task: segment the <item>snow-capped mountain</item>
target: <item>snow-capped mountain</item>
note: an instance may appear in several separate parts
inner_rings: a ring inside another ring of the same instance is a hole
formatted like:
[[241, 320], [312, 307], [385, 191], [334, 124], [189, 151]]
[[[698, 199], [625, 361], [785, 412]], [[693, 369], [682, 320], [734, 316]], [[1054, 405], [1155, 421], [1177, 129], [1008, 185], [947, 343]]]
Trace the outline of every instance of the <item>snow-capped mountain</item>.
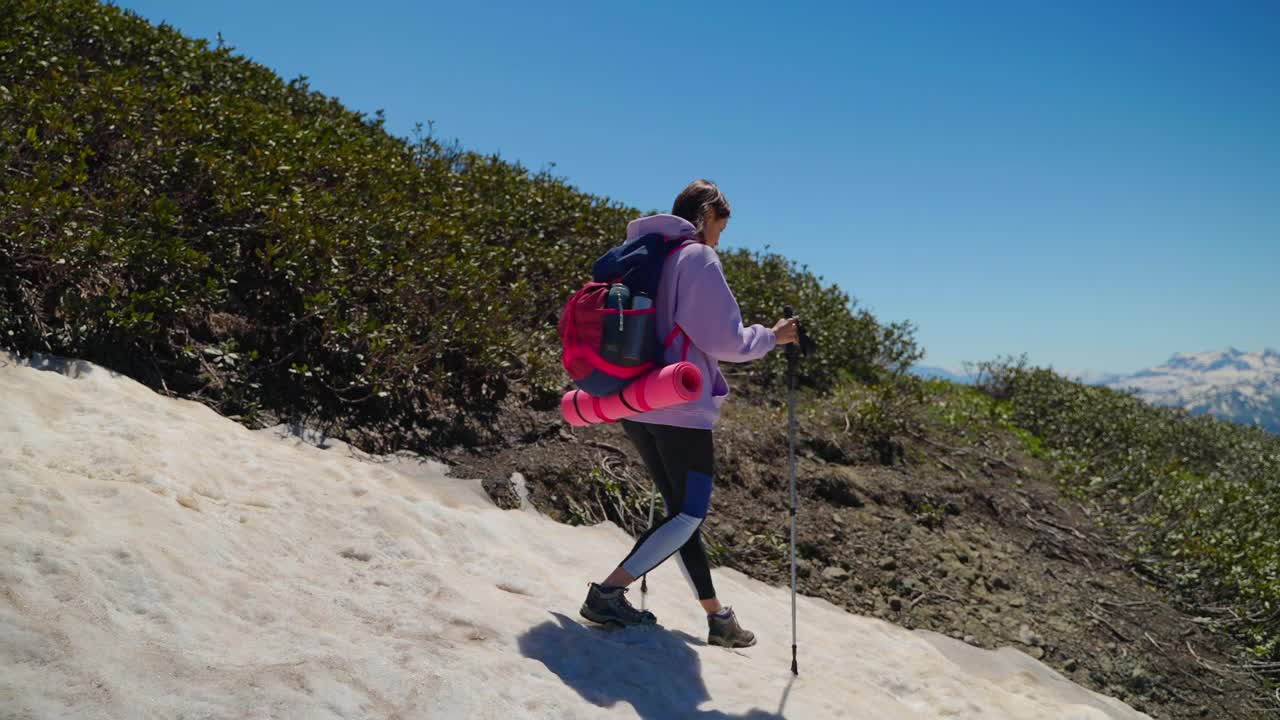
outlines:
[[909, 373], [925, 379], [941, 379], [960, 384], [972, 384], [972, 378], [965, 372], [937, 366], [916, 365], [909, 369]]
[[1158, 405], [1184, 408], [1193, 415], [1208, 414], [1243, 424], [1256, 424], [1273, 433], [1280, 433], [1280, 353], [1272, 348], [1249, 354], [1230, 347], [1220, 352], [1175, 353], [1165, 364], [1129, 375], [1116, 376], [1097, 383], [1119, 390], [1133, 389], [1139, 397]]
[[1084, 370], [1058, 370], [1057, 373], [1062, 376], [1080, 383], [1088, 385], [1106, 385], [1114, 381], [1128, 376], [1122, 374]]

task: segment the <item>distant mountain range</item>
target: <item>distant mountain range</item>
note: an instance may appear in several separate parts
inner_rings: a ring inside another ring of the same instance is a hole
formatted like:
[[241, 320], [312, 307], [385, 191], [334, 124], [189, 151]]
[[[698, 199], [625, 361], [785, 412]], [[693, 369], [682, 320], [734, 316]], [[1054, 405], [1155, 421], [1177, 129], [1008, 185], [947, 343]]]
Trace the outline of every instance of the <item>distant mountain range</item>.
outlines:
[[1132, 389], [1140, 397], [1156, 405], [1182, 407], [1193, 415], [1210, 414], [1242, 424], [1256, 424], [1271, 432], [1280, 434], [1280, 353], [1271, 348], [1249, 354], [1233, 347], [1219, 352], [1179, 353], [1173, 355], [1165, 364], [1125, 376], [1115, 376], [1096, 383], [1120, 390]]
[[926, 379], [941, 379], [960, 384], [971, 384], [972, 380], [969, 376], [961, 372], [935, 366], [926, 366], [918, 365], [912, 367], [909, 371], [910, 373]]
[[[1280, 435], [1280, 352], [1272, 349], [1249, 353], [1230, 347], [1218, 352], [1176, 353], [1164, 364], [1130, 374], [1112, 374], [1084, 371], [1058, 371], [1061, 375], [1089, 384], [1134, 391], [1137, 396], [1156, 405], [1183, 408], [1193, 415], [1209, 414], [1241, 424], [1253, 424]], [[966, 385], [972, 380], [964, 373], [940, 367], [918, 366], [910, 371], [922, 377], [938, 377]]]

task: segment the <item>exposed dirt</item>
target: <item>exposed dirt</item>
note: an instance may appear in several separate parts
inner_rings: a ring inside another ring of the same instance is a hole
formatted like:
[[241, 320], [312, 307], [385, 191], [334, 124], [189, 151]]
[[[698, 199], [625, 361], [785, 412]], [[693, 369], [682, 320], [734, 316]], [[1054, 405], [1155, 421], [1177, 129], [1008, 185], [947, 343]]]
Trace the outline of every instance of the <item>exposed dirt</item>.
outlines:
[[[906, 437], [861, 446], [847, 438], [818, 437], [802, 428], [798, 442], [798, 568], [800, 592], [910, 628], [927, 628], [987, 649], [1009, 644], [1041, 660], [1080, 685], [1117, 698], [1156, 718], [1274, 718], [1257, 678], [1233, 668], [1232, 641], [1160, 591], [1157, 578], [1123, 558], [1123, 539], [1094, 523], [1084, 505], [1066, 499], [1033, 458], [1007, 455], [1001, 460], [962, 453], [948, 456], [930, 440]], [[789, 483], [785, 424], [761, 425], [761, 397], [730, 404], [716, 431], [717, 477], [711, 512], [704, 527], [719, 562], [774, 585], [789, 585]], [[445, 455], [458, 476], [485, 478], [490, 492], [510, 504], [507, 480], [517, 470], [526, 477], [530, 501], [554, 518], [571, 519], [569, 497], [588, 506], [591, 469], [602, 468], [647, 488], [643, 465], [620, 428], [608, 425], [569, 430], [553, 411], [520, 410], [508, 413], [492, 431], [509, 441], [484, 448], [459, 448]], [[593, 501], [596, 511], [638, 532], [646, 518]]]

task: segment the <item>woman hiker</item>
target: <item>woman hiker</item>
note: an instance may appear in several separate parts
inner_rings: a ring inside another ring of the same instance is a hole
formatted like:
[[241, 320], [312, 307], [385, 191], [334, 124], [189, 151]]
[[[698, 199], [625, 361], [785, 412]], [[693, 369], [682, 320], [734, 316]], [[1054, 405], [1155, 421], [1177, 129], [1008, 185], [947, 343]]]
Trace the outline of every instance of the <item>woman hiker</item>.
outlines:
[[714, 466], [712, 429], [730, 389], [717, 362], [745, 362], [761, 358], [779, 345], [796, 342], [798, 333], [794, 319], [781, 319], [772, 329], [759, 325], [744, 327], [736, 299], [728, 286], [715, 249], [730, 217], [730, 206], [717, 186], [706, 179], [694, 181], [677, 196], [671, 214], [640, 218], [627, 225], [627, 240], [656, 232], [668, 237], [687, 235], [695, 240], [665, 259], [656, 300], [656, 328], [659, 338], [674, 337], [665, 349], [667, 363], [684, 359], [697, 365], [704, 379], [702, 395], [693, 402], [637, 414], [620, 422], [638, 450], [666, 505], [667, 517], [638, 538], [629, 555], [600, 583], [592, 583], [579, 613], [593, 622], [630, 625], [656, 623], [654, 614], [634, 608], [623, 595], [629, 585], [675, 553], [709, 620], [709, 643], [734, 648], [754, 645], [755, 635], [740, 626], [731, 608], [723, 606], [716, 595], [699, 529], [708, 511], [713, 486]]

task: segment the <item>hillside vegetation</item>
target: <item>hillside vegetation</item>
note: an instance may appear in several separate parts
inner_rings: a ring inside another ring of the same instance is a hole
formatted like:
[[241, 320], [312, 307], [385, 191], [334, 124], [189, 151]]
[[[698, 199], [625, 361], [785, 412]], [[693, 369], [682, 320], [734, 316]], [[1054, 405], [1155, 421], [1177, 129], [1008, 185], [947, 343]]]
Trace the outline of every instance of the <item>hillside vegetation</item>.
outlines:
[[[1095, 500], [1125, 530], [1137, 562], [1156, 579], [1168, 579], [1183, 592], [1199, 599], [1201, 611], [1246, 637], [1257, 662], [1275, 671], [1280, 651], [1280, 438], [1254, 426], [1242, 426], [1205, 415], [1192, 417], [1182, 410], [1154, 407], [1131, 395], [1065, 380], [1054, 373], [1009, 360], [985, 364], [982, 386], [1011, 424], [1027, 435], [1037, 450], [1049, 459], [1066, 491], [1077, 498]], [[1218, 607], [1223, 599], [1236, 607]]]
[[[1245, 647], [1246, 665], [1275, 678], [1280, 667], [1280, 438], [1255, 426], [1243, 426], [1209, 416], [1190, 416], [1186, 411], [1149, 405], [1131, 394], [1071, 381], [1047, 369], [1028, 367], [1025, 358], [1008, 357], [977, 364], [976, 388], [906, 375], [870, 387], [856, 382], [842, 383], [816, 401], [811, 414], [817, 452], [827, 455], [854, 436], [871, 447], [877, 460], [892, 463], [896, 457], [944, 467], [979, 458], [984, 465], [1008, 465], [1017, 452], [1040, 462], [1065, 495], [1091, 511], [1093, 520], [1111, 528], [1120, 550], [1139, 574], [1173, 592], [1200, 621], [1232, 632]], [[853, 456], [837, 450], [836, 459]]]
[[[400, 139], [385, 132], [381, 117], [351, 112], [298, 79], [288, 83], [244, 58], [92, 0], [4, 2], [0, 4], [0, 151], [6, 168], [0, 210], [0, 336], [12, 347], [88, 358], [247, 420], [306, 417], [340, 428], [378, 429], [364, 442], [445, 443], [468, 439], [455, 410], [492, 411], [517, 387], [526, 401], [550, 405], [564, 381], [552, 343], [558, 310], [598, 255], [617, 242], [639, 211], [577, 191], [559, 178], [441, 143], [428, 135]], [[869, 379], [877, 366], [905, 365], [918, 357], [908, 325], [883, 326], [839, 291], [777, 256], [736, 252], [726, 256], [725, 265], [750, 317], [776, 319], [785, 298], [806, 310], [826, 353], [806, 370], [809, 384], [829, 383], [837, 368], [853, 368]], [[779, 366], [768, 363], [757, 370], [771, 376]]]
[[[92, 0], [0, 0], [0, 345], [25, 355], [40, 352], [83, 358], [135, 377], [161, 392], [196, 399], [253, 427], [285, 421], [315, 425], [371, 451], [515, 443], [494, 420], [515, 409], [539, 414], [533, 437], [557, 432], [554, 408], [566, 381], [555, 349], [555, 324], [561, 305], [599, 254], [618, 241], [638, 210], [579, 191], [558, 177], [463, 149], [420, 131], [405, 139], [387, 133], [381, 116], [352, 112], [299, 79], [287, 82], [241, 56]], [[976, 458], [993, 468], [1020, 453], [1042, 462], [1070, 499], [1093, 508], [1095, 521], [1111, 526], [1134, 568], [1182, 599], [1187, 609], [1238, 639], [1244, 659], [1265, 674], [1280, 665], [1280, 439], [1263, 432], [1149, 406], [1114, 390], [1086, 387], [1011, 360], [988, 363], [978, 389], [904, 376], [902, 370], [922, 357], [909, 322], [883, 324], [842, 290], [778, 254], [737, 251], [721, 254], [747, 319], [770, 323], [787, 303], [802, 310], [821, 352], [803, 364], [805, 450], [829, 462], [955, 469]], [[757, 431], [726, 439], [773, 458], [779, 450], [781, 353], [741, 369], [734, 381], [767, 420]], [[943, 504], [913, 508], [928, 527], [942, 527], [950, 511]], [[575, 491], [585, 500], [609, 474], [585, 468]], [[644, 508], [640, 495], [616, 485], [617, 507]], [[575, 518], [629, 520], [603, 504]]]

